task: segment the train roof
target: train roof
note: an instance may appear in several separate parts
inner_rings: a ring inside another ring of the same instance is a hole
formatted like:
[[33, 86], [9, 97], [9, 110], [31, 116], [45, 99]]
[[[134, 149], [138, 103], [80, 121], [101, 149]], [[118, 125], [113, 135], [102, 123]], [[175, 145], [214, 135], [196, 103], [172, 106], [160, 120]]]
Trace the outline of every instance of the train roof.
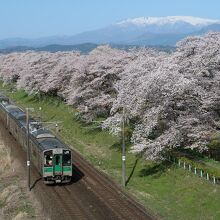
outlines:
[[26, 117], [18, 117], [17, 122], [18, 120], [18, 122], [21, 126], [22, 127], [26, 127]]
[[0, 94], [0, 102], [5, 101], [9, 102], [9, 99], [6, 97]]
[[4, 97], [0, 97], [0, 105], [1, 105], [5, 107], [11, 104], [10, 103], [10, 102], [8, 98]]
[[18, 120], [22, 120], [20, 119], [25, 120], [26, 118], [26, 114], [24, 112], [20, 111], [15, 111], [11, 114]]
[[43, 151], [46, 150], [50, 150], [56, 148], [58, 148], [69, 149], [69, 148], [51, 133], [51, 131], [43, 127], [41, 128], [31, 132], [32, 135], [39, 144], [39, 146]]
[[48, 138], [48, 137], [46, 138], [41, 138], [37, 139], [38, 142], [43, 150], [47, 150], [57, 148], [70, 149], [58, 139], [55, 137]]
[[8, 112], [15, 118], [20, 122], [24, 121], [22, 122], [25, 122], [21, 124], [24, 126], [24, 123], [26, 123], [26, 114], [23, 110], [18, 107], [14, 105], [8, 105], [5, 107]]
[[45, 138], [49, 137], [47, 138], [55, 137], [49, 130], [43, 127], [40, 128], [32, 131], [31, 134], [38, 139], [41, 138]]
[[18, 112], [16, 116], [15, 116], [17, 120], [22, 120], [26, 121], [26, 113], [22, 112]]
[[[60, 140], [55, 136], [53, 135], [51, 131], [46, 128], [43, 127], [40, 122], [38, 123], [35, 119], [31, 118], [29, 119], [30, 125], [30, 135], [32, 136], [32, 140], [34, 140], [39, 144], [39, 148], [43, 151], [45, 150], [49, 150], [59, 148], [66, 149], [70, 150], [68, 146], [66, 145]], [[19, 107], [12, 104], [11, 103], [9, 99], [0, 93], [0, 105], [4, 107], [7, 112], [14, 117], [21, 128], [23, 128], [22, 127], [26, 129], [26, 113], [20, 108]], [[31, 122], [35, 122], [36, 123], [31, 123]]]
[[6, 103], [8, 105], [10, 102], [9, 98], [4, 95], [4, 94], [0, 92], [0, 104], [3, 104], [5, 107]]
[[[33, 118], [29, 118], [29, 126], [30, 132], [31, 134], [37, 130], [40, 129], [42, 129], [41, 125], [34, 119]], [[26, 116], [25, 112], [24, 114], [20, 113], [22, 114], [16, 114], [18, 115], [14, 116], [17, 120], [17, 121], [20, 125], [20, 127], [24, 127], [26, 130], [27, 122]]]
[[20, 108], [14, 105], [9, 105], [5, 106], [6, 110], [14, 116], [20, 113], [24, 113]]
[[[69, 148], [64, 144], [51, 133], [51, 131], [46, 128], [42, 127], [40, 121], [38, 124], [37, 121], [31, 118], [30, 121], [31, 122], [36, 122], [34, 123], [29, 125], [30, 131], [30, 133], [35, 140], [39, 145], [39, 146], [43, 151], [46, 150], [57, 148]], [[26, 118], [24, 117], [21, 117], [17, 119], [20, 124], [24, 127], [26, 128]], [[20, 115], [22, 116], [22, 114]]]

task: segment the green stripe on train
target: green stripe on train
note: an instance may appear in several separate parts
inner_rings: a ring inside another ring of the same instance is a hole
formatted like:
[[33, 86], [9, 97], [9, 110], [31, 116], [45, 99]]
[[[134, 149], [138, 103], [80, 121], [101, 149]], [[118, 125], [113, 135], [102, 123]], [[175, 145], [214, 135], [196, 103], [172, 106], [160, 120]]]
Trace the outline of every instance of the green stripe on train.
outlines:
[[[53, 172], [53, 167], [44, 167], [44, 173], [51, 172]], [[63, 172], [67, 172], [72, 171], [72, 167], [63, 167]]]
[[53, 167], [44, 167], [44, 173], [51, 172], [53, 172]]
[[72, 170], [72, 167], [63, 167], [63, 172], [68, 172]]

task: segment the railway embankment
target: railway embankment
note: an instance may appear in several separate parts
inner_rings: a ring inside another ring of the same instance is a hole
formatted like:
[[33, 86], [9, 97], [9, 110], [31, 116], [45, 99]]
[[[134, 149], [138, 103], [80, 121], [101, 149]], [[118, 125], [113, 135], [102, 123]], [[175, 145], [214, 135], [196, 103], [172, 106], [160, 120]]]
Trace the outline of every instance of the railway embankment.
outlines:
[[11, 219], [15, 220], [38, 219], [45, 219], [41, 214], [41, 207], [34, 195], [28, 192], [26, 186], [25, 171], [23, 170], [19, 160], [18, 159], [16, 152], [13, 147], [15, 142], [2, 125], [0, 120], [0, 164], [1, 162], [0, 169], [0, 219], [5, 220], [11, 220]]
[[[133, 194], [141, 203], [155, 212], [165, 219], [220, 219], [220, 214], [218, 205], [220, 202], [220, 188], [217, 186], [197, 177], [193, 174], [177, 167], [168, 162], [156, 163], [149, 162], [136, 157], [127, 150], [127, 167], [126, 171], [127, 179], [125, 191]], [[75, 110], [67, 106], [60, 100], [55, 97], [42, 97], [39, 101], [36, 96], [29, 96], [23, 91], [17, 91], [8, 95], [20, 105], [24, 107], [31, 107], [35, 108], [35, 115], [41, 106], [42, 110], [39, 114], [43, 116], [43, 121], [62, 121], [60, 127], [61, 131], [60, 134], [65, 140], [69, 144], [79, 152], [85, 158], [98, 169], [104, 172], [119, 185], [121, 181], [121, 165], [120, 140], [111, 136], [106, 133], [95, 128], [94, 124], [82, 124], [75, 116]], [[59, 188], [54, 189], [67, 195], [71, 187], [72, 195], [73, 199], [75, 194], [80, 195], [78, 190], [85, 191], [84, 196], [88, 195], [88, 192], [92, 193], [97, 186], [102, 186], [91, 176], [83, 178], [67, 188], [65, 192]], [[83, 171], [86, 177], [89, 172], [79, 158], [75, 158], [75, 165]], [[95, 200], [102, 198], [102, 191], [97, 189]], [[104, 207], [110, 205], [105, 203], [99, 203]], [[95, 207], [88, 205], [91, 209], [95, 210]], [[105, 201], [114, 201], [110, 198]], [[82, 200], [77, 202], [82, 204]]]
[[[145, 219], [153, 219], [142, 206], [135, 202], [121, 191], [112, 181], [103, 175], [102, 175], [82, 158], [75, 152], [74, 157], [77, 162], [73, 164], [74, 172], [74, 176], [71, 184], [67, 184], [48, 186], [44, 184], [37, 168], [31, 162], [31, 189], [37, 197], [42, 206], [41, 216], [49, 216], [52, 220], [64, 219], [66, 220], [71, 219], [105, 219], [108, 215], [107, 219]], [[15, 142], [13, 134], [9, 127], [7, 132], [3, 135], [10, 141], [10, 144], [5, 146], [9, 147], [11, 153], [21, 162], [18, 166], [20, 172], [16, 171], [16, 173], [21, 178], [26, 179], [23, 174], [26, 169], [25, 163], [26, 159], [25, 156], [26, 154], [19, 144]], [[17, 213], [23, 218], [29, 213]], [[9, 201], [10, 206], [14, 201]], [[2, 124], [1, 123], [2, 130], [5, 131]], [[8, 164], [12, 163], [8, 160], [6, 160]], [[14, 207], [13, 211], [16, 211]]]

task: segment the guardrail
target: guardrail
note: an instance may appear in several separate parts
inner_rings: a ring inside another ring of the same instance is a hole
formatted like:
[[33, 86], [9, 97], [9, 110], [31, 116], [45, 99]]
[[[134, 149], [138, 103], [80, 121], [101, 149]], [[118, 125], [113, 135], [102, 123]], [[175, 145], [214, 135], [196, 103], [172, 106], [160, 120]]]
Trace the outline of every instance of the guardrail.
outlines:
[[215, 176], [208, 172], [203, 169], [201, 169], [195, 166], [193, 166], [185, 161], [170, 155], [169, 155], [167, 159], [171, 162], [178, 166], [179, 168], [183, 168], [183, 169], [188, 171], [189, 172], [194, 173], [194, 175], [206, 180], [215, 185], [216, 184], [220, 185], [220, 177]]

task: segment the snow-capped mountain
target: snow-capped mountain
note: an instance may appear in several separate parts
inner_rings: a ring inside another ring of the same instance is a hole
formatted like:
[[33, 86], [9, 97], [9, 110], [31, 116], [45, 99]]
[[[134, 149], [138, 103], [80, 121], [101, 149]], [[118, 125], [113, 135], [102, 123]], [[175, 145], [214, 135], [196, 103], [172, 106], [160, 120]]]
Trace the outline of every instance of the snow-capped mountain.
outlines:
[[124, 29], [134, 28], [139, 29], [146, 33], [160, 33], [160, 34], [164, 33], [168, 34], [173, 33], [177, 34], [182, 33], [184, 34], [193, 32], [198, 31], [207, 26], [215, 24], [220, 24], [220, 21], [216, 20], [207, 19], [188, 16], [169, 16], [167, 17], [142, 17], [131, 19], [124, 20], [117, 23], [118, 26]]
[[219, 20], [207, 19], [189, 16], [169, 16], [165, 17], [142, 17], [131, 19], [124, 20], [117, 23], [119, 25], [132, 25], [130, 24], [142, 26], [153, 25], [160, 25], [160, 26], [169, 24], [169, 25], [173, 24], [172, 25], [180, 22], [184, 22], [194, 26], [198, 26], [203, 27], [211, 24], [218, 23], [219, 23]]
[[77, 41], [77, 43], [87, 42], [100, 43], [110, 43], [144, 45], [174, 45], [179, 40], [189, 35], [196, 35], [197, 33], [204, 32], [201, 30], [211, 31], [215, 25], [215, 31], [218, 30], [220, 31], [220, 20], [214, 20], [194, 17], [188, 16], [169, 16], [167, 17], [143, 17], [131, 19], [127, 19], [102, 29], [92, 31], [83, 33], [73, 36], [72, 40], [73, 39]]
[[32, 40], [28, 39], [12, 39], [0, 40], [0, 48], [5, 48], [11, 46], [29, 46], [33, 47], [45, 46], [51, 44], [70, 45], [86, 43], [105, 44], [105, 43], [112, 44], [147, 45], [151, 45], [174, 46], [176, 42], [187, 36], [192, 35], [196, 35], [205, 33], [209, 31], [220, 31], [220, 20], [215, 20], [195, 17], [189, 16], [170, 16], [166, 17], [142, 17], [130, 19], [123, 20], [109, 26], [96, 30], [84, 32], [73, 36], [56, 37], [41, 38]]

